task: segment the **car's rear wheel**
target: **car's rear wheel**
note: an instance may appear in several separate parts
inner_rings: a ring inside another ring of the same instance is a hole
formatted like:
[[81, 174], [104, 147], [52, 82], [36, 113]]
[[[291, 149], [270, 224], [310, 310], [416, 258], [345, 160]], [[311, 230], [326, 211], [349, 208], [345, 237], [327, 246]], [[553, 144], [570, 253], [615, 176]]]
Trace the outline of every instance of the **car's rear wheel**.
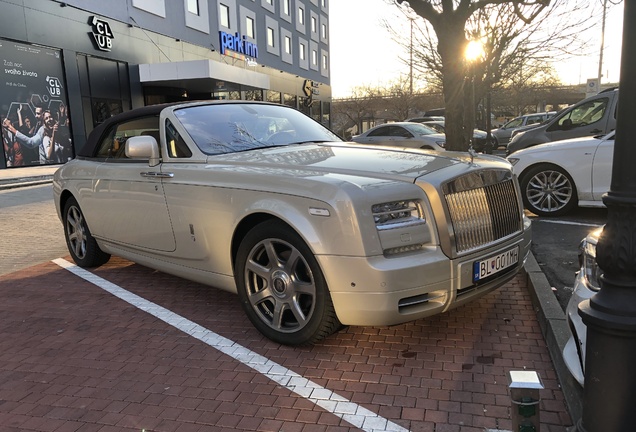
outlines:
[[81, 267], [96, 267], [105, 264], [110, 259], [110, 255], [102, 251], [99, 247], [95, 239], [91, 234], [86, 222], [83, 214], [75, 198], [70, 197], [65, 204], [63, 212], [63, 220], [65, 237], [68, 249], [75, 263]]
[[239, 296], [243, 307], [250, 320], [259, 331], [271, 340], [287, 345], [300, 345], [314, 343], [328, 336], [340, 328], [325, 279], [312, 252], [298, 234], [280, 222], [268, 221], [258, 225], [249, 232], [240, 244], [237, 255], [235, 276]]
[[543, 164], [530, 169], [522, 178], [520, 184], [524, 203], [527, 209], [540, 216], [559, 216], [565, 214], [571, 210], [576, 206], [578, 201], [575, 184], [571, 177], [561, 168], [553, 165]]

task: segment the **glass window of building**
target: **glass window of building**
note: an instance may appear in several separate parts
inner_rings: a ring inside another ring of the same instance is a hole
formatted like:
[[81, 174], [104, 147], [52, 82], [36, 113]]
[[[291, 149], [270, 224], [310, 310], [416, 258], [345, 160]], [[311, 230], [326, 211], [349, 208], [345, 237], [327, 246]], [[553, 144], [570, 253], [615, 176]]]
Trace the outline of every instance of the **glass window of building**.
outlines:
[[291, 39], [289, 36], [285, 36], [284, 41], [285, 48], [284, 46], [284, 48], [286, 53], [291, 54]]
[[281, 104], [281, 93], [276, 91], [271, 90], [267, 90], [267, 96], [266, 94], [267, 100], [268, 102], [277, 103]]
[[323, 55], [322, 58], [322, 67], [325, 71], [328, 67], [328, 59], [326, 55]]
[[321, 27], [321, 37], [324, 39], [328, 38], [327, 37], [327, 28], [326, 24], [322, 24]]
[[273, 5], [273, 0], [266, 0], [266, 3], [270, 4], [268, 5]]
[[263, 91], [259, 89], [256, 89], [252, 90], [247, 90], [243, 93], [245, 94], [244, 98], [245, 100], [262, 101], [263, 99]]
[[199, 4], [198, 0], [187, 0], [187, 8], [188, 12], [192, 13], [196, 15], [199, 15], [200, 11], [199, 10]]
[[255, 38], [254, 25], [254, 19], [250, 17], [246, 17], [246, 36], [251, 38]]
[[220, 3], [219, 6], [219, 13], [220, 23], [223, 27], [230, 28], [230, 10], [228, 6], [224, 4]]
[[285, 93], [284, 96], [284, 102], [283, 100], [284, 105], [291, 106], [289, 107], [297, 108], [297, 96], [295, 95]]
[[283, 0], [283, 12], [285, 15], [289, 15], [290, 13], [290, 1], [292, 0]]
[[317, 30], [317, 21], [315, 17], [311, 17], [311, 31], [315, 33]]
[[273, 29], [270, 27], [268, 27], [267, 30], [267, 44], [272, 47], [275, 47], [274, 34], [274, 29]]
[[304, 9], [301, 7], [299, 7], [298, 10], [298, 15], [297, 19], [300, 24], [304, 24], [305, 20], [304, 19]]
[[304, 44], [300, 43], [299, 46], [299, 57], [301, 60], [305, 60], [306, 58], [306, 48]]
[[318, 63], [318, 54], [316, 50], [312, 50], [312, 63], [313, 65], [317, 65]]

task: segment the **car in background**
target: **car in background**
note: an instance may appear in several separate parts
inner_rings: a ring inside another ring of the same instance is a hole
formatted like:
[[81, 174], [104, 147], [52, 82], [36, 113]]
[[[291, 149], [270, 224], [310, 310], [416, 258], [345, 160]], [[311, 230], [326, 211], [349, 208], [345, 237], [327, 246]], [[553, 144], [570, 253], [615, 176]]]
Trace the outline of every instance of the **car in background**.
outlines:
[[614, 130], [616, 126], [616, 118], [619, 96], [618, 88], [610, 88], [587, 98], [561, 111], [547, 122], [531, 129], [515, 134], [507, 146], [507, 154], [511, 154], [516, 151], [539, 144], [572, 138], [605, 135]]
[[562, 216], [577, 206], [586, 207], [605, 207], [601, 197], [610, 189], [615, 133], [611, 132], [604, 136], [577, 138], [546, 143], [517, 151], [507, 157], [513, 166], [514, 171], [518, 178], [525, 207], [532, 212], [541, 216]]
[[566, 318], [570, 332], [570, 336], [563, 350], [564, 361], [571, 374], [582, 387], [584, 384], [584, 380], [586, 345], [586, 326], [578, 313], [578, 307], [581, 302], [589, 299], [600, 290], [599, 278], [601, 273], [596, 260], [596, 245], [604, 227], [602, 227], [593, 231], [582, 240], [579, 246], [579, 260], [580, 268], [576, 275], [573, 292], [566, 309]]
[[[479, 129], [474, 129], [473, 134], [473, 139], [472, 146], [475, 151], [482, 152], [486, 149], [485, 148], [487, 137], [487, 132]], [[445, 120], [439, 121], [426, 121], [421, 124], [423, 124], [437, 131], [437, 132], [445, 134]], [[491, 134], [492, 145], [491, 149], [495, 149], [499, 146], [493, 136]]]
[[406, 122], [414, 122], [421, 123], [433, 121], [443, 121], [446, 119], [442, 116], [425, 116], [421, 117], [416, 117], [404, 120]]
[[393, 123], [382, 124], [374, 127], [359, 135], [352, 137], [351, 141], [366, 144], [385, 145], [412, 148], [427, 149], [440, 151], [444, 151], [445, 141], [445, 135], [439, 133], [433, 129], [420, 123], [412, 122], [397, 122]]
[[[56, 170], [53, 180], [54, 199], [70, 255], [79, 267], [102, 266], [114, 255], [148, 267], [234, 293], [251, 323], [266, 337], [283, 345], [303, 345], [318, 342], [346, 325], [385, 326], [408, 322], [447, 311], [481, 297], [511, 280], [522, 267], [531, 247], [531, 221], [524, 215], [518, 185], [509, 162], [496, 157], [346, 143], [313, 119], [292, 107], [258, 101], [207, 101], [142, 107], [109, 118], [94, 129], [77, 157]], [[209, 305], [211, 315], [218, 305]]]
[[499, 146], [506, 146], [510, 140], [512, 134], [515, 129], [523, 127], [530, 127], [533, 125], [537, 125], [552, 117], [557, 112], [541, 112], [543, 113], [538, 113], [523, 115], [515, 118], [507, 122], [502, 126], [500, 128], [494, 129], [491, 132], [495, 137]]

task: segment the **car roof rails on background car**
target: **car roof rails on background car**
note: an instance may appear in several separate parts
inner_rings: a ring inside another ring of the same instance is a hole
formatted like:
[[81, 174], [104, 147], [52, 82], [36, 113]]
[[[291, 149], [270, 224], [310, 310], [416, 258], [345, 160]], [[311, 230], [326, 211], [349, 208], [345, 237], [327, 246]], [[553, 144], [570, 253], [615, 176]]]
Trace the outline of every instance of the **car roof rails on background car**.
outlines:
[[619, 87], [609, 87], [611, 88], [604, 89], [599, 92], [600, 93], [598, 94], [603, 93], [614, 91], [619, 89]]

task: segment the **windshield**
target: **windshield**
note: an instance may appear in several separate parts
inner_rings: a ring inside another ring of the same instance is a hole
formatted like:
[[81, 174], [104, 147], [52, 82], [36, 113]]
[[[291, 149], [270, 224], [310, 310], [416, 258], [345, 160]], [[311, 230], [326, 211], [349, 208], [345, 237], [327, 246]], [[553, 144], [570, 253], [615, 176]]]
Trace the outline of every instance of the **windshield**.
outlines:
[[302, 113], [292, 108], [281, 105], [273, 105], [250, 103], [227, 104], [191, 106], [175, 110], [176, 116], [188, 132], [190, 136], [202, 152], [209, 155], [225, 154], [275, 146], [281, 146], [306, 142], [338, 142], [342, 140], [326, 128]]

